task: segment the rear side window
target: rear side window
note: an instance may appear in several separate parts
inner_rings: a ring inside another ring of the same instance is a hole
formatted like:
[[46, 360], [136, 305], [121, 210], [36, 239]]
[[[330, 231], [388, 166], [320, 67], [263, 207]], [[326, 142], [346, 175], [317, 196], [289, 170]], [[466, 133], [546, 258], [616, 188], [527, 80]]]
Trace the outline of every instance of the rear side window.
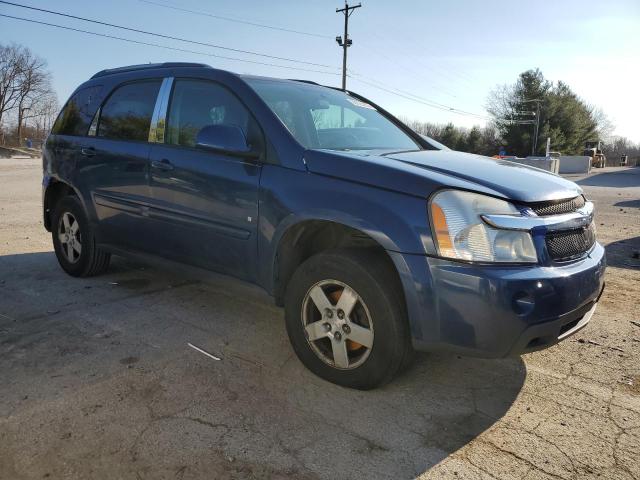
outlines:
[[122, 85], [114, 91], [102, 107], [97, 129], [97, 136], [112, 139], [134, 141], [148, 141], [150, 126], [157, 95], [161, 84], [161, 80], [153, 80]]
[[166, 143], [189, 147], [194, 147], [196, 143], [196, 136], [203, 127], [211, 125], [237, 125], [243, 130], [249, 144], [261, 149], [262, 143], [262, 134], [260, 129], [250, 113], [237, 97], [224, 87], [210, 81], [189, 79], [179, 79], [175, 81], [168, 114]]
[[98, 96], [103, 86], [94, 86], [81, 89], [74, 93], [68, 101], [56, 120], [51, 133], [63, 135], [83, 136], [87, 134], [88, 129], [98, 105]]

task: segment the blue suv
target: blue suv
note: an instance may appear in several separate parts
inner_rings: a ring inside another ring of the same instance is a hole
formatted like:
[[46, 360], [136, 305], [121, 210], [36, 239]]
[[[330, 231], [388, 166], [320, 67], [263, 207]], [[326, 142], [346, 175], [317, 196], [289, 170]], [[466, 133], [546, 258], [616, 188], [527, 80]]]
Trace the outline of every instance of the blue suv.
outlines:
[[603, 247], [594, 240], [593, 207], [577, 185], [558, 176], [518, 164], [452, 151], [412, 131], [391, 114], [360, 95], [303, 81], [239, 75], [200, 64], [164, 63], [103, 70], [79, 87], [64, 106], [47, 141], [43, 157], [44, 225], [51, 233], [58, 262], [69, 275], [83, 277], [106, 271], [112, 254], [153, 256], [220, 272], [262, 286], [285, 311], [287, 332], [297, 356], [315, 374], [339, 385], [367, 389], [386, 383], [410, 363], [414, 350], [444, 350], [472, 356], [501, 357], [547, 348], [587, 325], [604, 286], [605, 257]]

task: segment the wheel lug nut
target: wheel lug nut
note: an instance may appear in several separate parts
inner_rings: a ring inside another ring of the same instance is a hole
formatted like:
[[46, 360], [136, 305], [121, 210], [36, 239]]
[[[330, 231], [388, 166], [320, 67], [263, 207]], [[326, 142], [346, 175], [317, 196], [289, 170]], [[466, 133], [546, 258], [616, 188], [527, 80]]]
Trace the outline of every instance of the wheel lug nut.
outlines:
[[323, 324], [324, 327], [327, 332], [330, 332], [332, 328], [330, 323], [327, 322]]
[[327, 318], [333, 318], [333, 311], [329, 309], [328, 310], [327, 308], [326, 313]]
[[344, 319], [345, 315], [343, 309], [342, 311], [341, 309], [337, 311], [337, 315], [340, 320]]
[[334, 334], [334, 338], [336, 341], [340, 341], [342, 337], [343, 336], [339, 333], [341, 332], [335, 332]]
[[345, 325], [342, 326], [342, 328], [345, 334], [349, 334], [351, 331], [351, 330], [350, 326], [345, 324]]

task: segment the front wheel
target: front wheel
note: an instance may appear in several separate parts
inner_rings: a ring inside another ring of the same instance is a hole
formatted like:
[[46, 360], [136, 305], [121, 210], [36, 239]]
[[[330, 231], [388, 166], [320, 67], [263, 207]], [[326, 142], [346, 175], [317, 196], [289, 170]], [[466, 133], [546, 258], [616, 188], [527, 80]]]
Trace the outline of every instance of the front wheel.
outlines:
[[388, 382], [408, 364], [413, 352], [401, 288], [393, 267], [383, 253], [364, 250], [336, 250], [318, 254], [305, 261], [294, 274], [287, 289], [285, 300], [285, 310], [287, 331], [294, 350], [304, 365], [315, 374], [331, 382], [348, 387], [362, 389], [371, 389]]

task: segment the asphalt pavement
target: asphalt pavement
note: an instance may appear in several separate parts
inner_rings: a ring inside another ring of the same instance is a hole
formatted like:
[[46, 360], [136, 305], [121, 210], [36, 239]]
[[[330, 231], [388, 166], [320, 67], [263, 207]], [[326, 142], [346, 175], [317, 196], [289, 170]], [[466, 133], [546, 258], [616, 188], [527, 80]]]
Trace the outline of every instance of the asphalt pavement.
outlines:
[[[375, 479], [444, 478], [497, 479], [640, 479], [640, 262], [633, 253], [640, 250], [640, 169], [606, 168], [585, 177], [574, 177], [597, 204], [598, 237], [608, 250], [607, 288], [590, 325], [576, 336], [548, 350], [511, 359], [483, 360], [440, 354], [420, 354], [412, 370], [382, 389], [366, 392], [345, 389], [320, 380], [301, 366], [288, 343], [282, 311], [260, 290], [223, 277], [198, 275], [115, 258], [107, 275], [86, 279], [69, 278], [58, 266], [41, 220], [40, 159], [0, 159], [0, 478], [147, 479], [230, 479], [269, 478]], [[218, 359], [190, 347], [190, 343]]]

